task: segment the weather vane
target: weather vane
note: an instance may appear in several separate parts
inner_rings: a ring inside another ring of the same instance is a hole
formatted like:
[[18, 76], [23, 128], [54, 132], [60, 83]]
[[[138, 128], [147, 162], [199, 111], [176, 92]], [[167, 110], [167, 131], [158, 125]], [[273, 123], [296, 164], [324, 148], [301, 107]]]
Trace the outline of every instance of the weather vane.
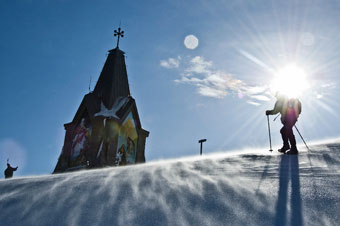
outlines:
[[117, 30], [114, 30], [114, 36], [118, 36], [117, 45], [117, 49], [119, 47], [119, 43], [120, 37], [124, 37], [124, 32], [125, 31], [121, 30], [120, 25], [117, 32]]

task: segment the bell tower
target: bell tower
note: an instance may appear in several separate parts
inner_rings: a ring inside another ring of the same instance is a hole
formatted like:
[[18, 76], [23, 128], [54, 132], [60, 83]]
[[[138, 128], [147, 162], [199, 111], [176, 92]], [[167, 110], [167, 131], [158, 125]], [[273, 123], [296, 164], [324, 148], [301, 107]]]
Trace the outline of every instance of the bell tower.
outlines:
[[145, 145], [146, 139], [150, 133], [142, 128], [135, 100], [130, 94], [128, 79], [125, 62], [125, 56], [123, 51], [119, 49], [119, 41], [120, 37], [124, 37], [124, 33], [119, 26], [118, 30], [114, 30], [114, 35], [118, 37], [116, 48], [110, 50], [96, 85], [93, 91], [85, 95], [72, 121], [63, 125], [66, 131], [65, 136], [64, 145], [56, 166], [53, 173], [57, 173], [87, 168], [109, 166], [119, 166], [145, 162]]

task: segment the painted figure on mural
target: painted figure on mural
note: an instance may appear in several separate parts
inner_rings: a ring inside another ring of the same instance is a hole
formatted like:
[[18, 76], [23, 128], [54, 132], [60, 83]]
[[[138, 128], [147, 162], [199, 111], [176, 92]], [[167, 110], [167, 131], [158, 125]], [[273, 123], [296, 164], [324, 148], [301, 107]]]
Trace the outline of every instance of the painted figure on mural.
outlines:
[[126, 165], [126, 153], [124, 145], [121, 145], [121, 146], [117, 152], [116, 157], [116, 165], [120, 166], [125, 165]]
[[127, 162], [128, 164], [133, 163], [135, 163], [136, 155], [135, 145], [133, 141], [130, 137], [128, 137], [127, 142], [127, 149], [126, 156]]
[[84, 154], [86, 150], [87, 150], [89, 145], [90, 129], [86, 125], [85, 119], [83, 117], [80, 124], [76, 127], [75, 131], [75, 135], [72, 142], [71, 155], [71, 161], [72, 161], [77, 165], [83, 161], [85, 161], [85, 157]]

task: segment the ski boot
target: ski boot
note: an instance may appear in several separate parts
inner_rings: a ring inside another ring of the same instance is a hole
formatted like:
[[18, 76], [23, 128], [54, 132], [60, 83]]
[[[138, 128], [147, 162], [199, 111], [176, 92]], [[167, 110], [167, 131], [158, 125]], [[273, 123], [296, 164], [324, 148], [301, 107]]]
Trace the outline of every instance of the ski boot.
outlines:
[[285, 154], [292, 155], [297, 155], [298, 153], [297, 147], [296, 146], [292, 146], [290, 150], [291, 151], [289, 151]]
[[290, 149], [289, 145], [287, 146], [288, 145], [284, 145], [282, 148], [278, 149], [278, 152], [285, 154], [286, 154], [286, 151]]

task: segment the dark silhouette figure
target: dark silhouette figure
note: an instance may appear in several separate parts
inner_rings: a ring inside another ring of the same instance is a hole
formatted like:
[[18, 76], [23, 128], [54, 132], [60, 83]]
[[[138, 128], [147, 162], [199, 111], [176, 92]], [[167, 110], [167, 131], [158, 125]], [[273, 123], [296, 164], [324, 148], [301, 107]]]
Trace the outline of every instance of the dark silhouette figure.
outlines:
[[14, 168], [9, 165], [11, 164], [7, 163], [7, 168], [4, 172], [5, 176], [5, 179], [12, 178], [13, 176], [13, 172], [17, 170], [18, 168], [18, 166]]
[[298, 152], [296, 145], [295, 137], [293, 132], [293, 128], [301, 112], [301, 103], [298, 99], [294, 98], [289, 98], [283, 95], [277, 94], [276, 96], [277, 100], [273, 110], [267, 110], [265, 115], [274, 115], [278, 113], [282, 114], [281, 115], [281, 121], [283, 125], [280, 131], [282, 137], [283, 143], [283, 147], [277, 151], [282, 153], [286, 153], [286, 151], [290, 149], [290, 151], [286, 154], [297, 154]]

